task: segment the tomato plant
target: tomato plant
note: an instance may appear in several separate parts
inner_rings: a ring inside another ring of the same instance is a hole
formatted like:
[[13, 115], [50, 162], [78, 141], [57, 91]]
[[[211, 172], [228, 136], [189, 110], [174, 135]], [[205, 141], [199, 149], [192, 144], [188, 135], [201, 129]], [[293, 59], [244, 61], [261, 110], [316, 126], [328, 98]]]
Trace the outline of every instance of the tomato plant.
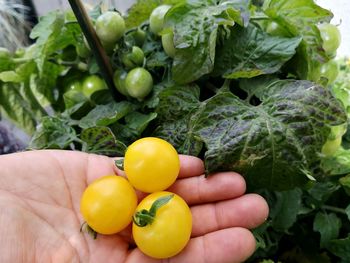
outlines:
[[270, 35], [277, 36], [282, 36], [284, 37], [289, 35], [288, 31], [277, 23], [273, 21], [272, 21], [270, 22], [269, 22], [266, 28], [266, 32], [270, 34]]
[[106, 89], [107, 87], [105, 82], [103, 79], [96, 75], [90, 75], [85, 78], [82, 83], [82, 92], [83, 92], [85, 96], [89, 97], [95, 92], [99, 90]]
[[173, 32], [168, 32], [170, 33], [163, 34], [161, 39], [162, 41], [162, 45], [165, 52], [168, 56], [173, 58], [175, 55], [176, 50], [174, 45], [174, 41], [173, 40], [174, 36]]
[[152, 12], [149, 19], [150, 27], [151, 32], [152, 32], [155, 34], [159, 34], [159, 32], [163, 29], [164, 19], [165, 14], [166, 14], [171, 7], [170, 5], [161, 5], [157, 7], [152, 11]]
[[320, 31], [323, 44], [322, 46], [328, 56], [333, 57], [336, 55], [336, 52], [340, 44], [341, 40], [341, 36], [338, 27], [332, 24], [326, 23], [324, 23], [318, 26]]
[[151, 75], [146, 69], [139, 67], [132, 69], [127, 75], [125, 82], [125, 84], [127, 92], [130, 96], [139, 100], [141, 100], [147, 96], [152, 90], [153, 86], [153, 79]]
[[84, 192], [81, 199], [80, 208], [83, 217], [87, 224], [95, 231], [102, 234], [113, 234], [119, 232], [132, 222], [132, 217], [137, 205], [137, 197], [133, 188], [127, 180], [121, 176], [111, 175], [107, 175], [96, 180], [89, 185]]
[[124, 20], [119, 14], [119, 13], [111, 11], [107, 11], [101, 15], [97, 18], [95, 26], [96, 28], [96, 32], [102, 43], [116, 43], [123, 35], [125, 31], [125, 24]]
[[145, 254], [151, 257], [160, 259], [174, 256], [180, 252], [186, 245], [190, 239], [192, 228], [192, 217], [190, 209], [184, 200], [179, 195], [164, 191], [153, 193], [144, 198], [137, 207], [137, 211], [134, 217], [134, 221], [132, 231], [135, 242], [140, 250]]
[[173, 146], [163, 139], [152, 137], [146, 137], [136, 141], [129, 146], [125, 154], [124, 163], [124, 169], [127, 177], [131, 184], [137, 189], [149, 193], [166, 189], [175, 182], [179, 172], [180, 166], [179, 158], [177, 152]]

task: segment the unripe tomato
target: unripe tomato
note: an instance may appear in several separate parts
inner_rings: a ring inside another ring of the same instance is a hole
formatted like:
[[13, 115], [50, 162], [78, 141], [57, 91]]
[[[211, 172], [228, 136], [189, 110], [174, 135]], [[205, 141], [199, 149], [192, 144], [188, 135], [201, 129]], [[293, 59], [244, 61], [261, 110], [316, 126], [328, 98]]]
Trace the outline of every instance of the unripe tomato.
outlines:
[[124, 160], [124, 170], [127, 177], [131, 184], [138, 190], [149, 193], [164, 190], [171, 186], [175, 181], [179, 173], [180, 165], [178, 154], [174, 147], [166, 141], [159, 138], [151, 137], [147, 137], [138, 140], [131, 144], [127, 149]]
[[321, 37], [323, 41], [323, 45], [322, 46], [328, 56], [333, 57], [336, 55], [336, 52], [340, 44], [341, 40], [341, 36], [338, 27], [334, 25], [326, 23], [324, 23], [318, 26], [321, 34]]
[[104, 80], [98, 76], [96, 75], [90, 75], [85, 78], [82, 84], [82, 92], [83, 92], [85, 96], [89, 98], [93, 93], [99, 90], [106, 89], [107, 89], [107, 86]]
[[338, 75], [339, 71], [337, 62], [333, 60], [331, 60], [326, 63], [322, 64], [320, 70], [320, 76], [323, 77], [327, 78], [328, 82], [326, 83], [330, 84], [333, 83], [336, 79]]
[[164, 34], [163, 34], [161, 38], [162, 40], [162, 45], [165, 52], [168, 56], [172, 58], [176, 56], [175, 55], [176, 50], [174, 44], [174, 36], [173, 32], [168, 33]]
[[147, 96], [152, 90], [153, 86], [153, 79], [151, 75], [146, 69], [139, 67], [132, 69], [127, 75], [125, 82], [127, 92], [130, 96], [139, 100], [141, 100]]
[[[144, 198], [137, 207], [137, 211], [134, 217], [134, 222], [132, 228], [133, 237], [138, 248], [145, 254], [153, 258], [162, 259], [174, 256], [183, 250], [187, 244], [190, 238], [192, 229], [192, 217], [190, 209], [184, 200], [179, 195], [177, 195], [166, 191], [153, 193]], [[138, 216], [138, 212], [146, 210], [150, 212], [152, 205], [161, 198], [168, 198], [169, 201], [157, 209], [153, 216], [153, 220], [149, 223], [143, 226], [139, 224]]]
[[140, 66], [142, 66], [144, 61], [144, 53], [141, 48], [138, 47], [133, 45], [132, 50], [130, 53], [123, 54], [122, 61], [126, 68], [131, 69]]
[[81, 199], [80, 208], [83, 217], [87, 224], [96, 232], [102, 234], [114, 234], [122, 230], [131, 223], [133, 214], [134, 214], [137, 204], [137, 197], [133, 188], [127, 180], [121, 176], [109, 175], [100, 178], [91, 183], [84, 192]]
[[125, 82], [127, 74], [127, 72], [123, 70], [116, 70], [114, 73], [113, 78], [114, 84], [116, 88], [122, 95], [127, 96], [129, 95], [126, 88]]
[[125, 29], [125, 22], [123, 18], [119, 15], [119, 13], [111, 11], [107, 11], [101, 15], [97, 18], [95, 26], [96, 28], [96, 32], [101, 41], [101, 42], [108, 43], [115, 43], [124, 35]]
[[157, 7], [152, 11], [152, 12], [149, 19], [151, 33], [152, 31], [154, 34], [158, 34], [163, 28], [164, 20], [165, 15], [171, 7], [170, 5], [161, 5]]
[[339, 148], [342, 142], [342, 137], [339, 137], [333, 140], [327, 140], [325, 144], [323, 145], [322, 150], [322, 154], [324, 154], [326, 156], [330, 156], [334, 154]]

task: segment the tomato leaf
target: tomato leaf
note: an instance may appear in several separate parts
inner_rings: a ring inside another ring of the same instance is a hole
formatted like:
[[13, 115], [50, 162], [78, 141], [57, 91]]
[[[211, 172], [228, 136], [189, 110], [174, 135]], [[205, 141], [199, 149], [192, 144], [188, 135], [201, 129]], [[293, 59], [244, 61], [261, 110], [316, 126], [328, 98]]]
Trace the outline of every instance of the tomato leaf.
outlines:
[[188, 83], [197, 79], [204, 75], [209, 73], [213, 70], [215, 57], [215, 51], [218, 29], [220, 25], [232, 26], [237, 18], [237, 15], [229, 16], [227, 14], [231, 9], [231, 13], [241, 10], [242, 6], [240, 1], [235, 1], [231, 2], [223, 1], [218, 2], [210, 0], [204, 1], [191, 1], [185, 4], [176, 6], [168, 11], [165, 18], [166, 26], [174, 28], [174, 43], [176, 50], [172, 71], [174, 80], [180, 83]]
[[264, 12], [286, 30], [293, 36], [301, 36], [303, 40], [299, 49], [297, 58], [293, 62], [296, 72], [301, 79], [307, 79], [314, 80], [314, 75], [318, 69], [320, 63], [325, 62], [327, 58], [322, 47], [322, 40], [317, 25], [321, 22], [327, 22], [329, 23], [333, 15], [330, 11], [322, 8], [316, 4], [315, 4], [313, 0], [298, 0], [294, 1], [284, 0], [270, 0], [264, 2]]
[[263, 102], [257, 106], [250, 105], [229, 92], [220, 93], [203, 102], [197, 114], [192, 118], [191, 131], [205, 143], [207, 150], [205, 154], [206, 173], [222, 170], [232, 170], [240, 172], [245, 176], [249, 185], [255, 188], [264, 187], [270, 189], [290, 189], [306, 182], [308, 177], [313, 174], [313, 169], [320, 161], [319, 153], [330, 131], [330, 126], [342, 123], [346, 120], [346, 115], [340, 103], [333, 97], [329, 91], [308, 81], [279, 81], [265, 88], [259, 99]]
[[189, 126], [189, 123], [193, 112], [197, 110], [199, 106], [199, 90], [198, 86], [192, 85], [185, 85], [183, 86], [172, 86], [165, 89], [159, 93], [159, 103], [156, 111], [158, 114], [158, 126], [152, 135], [154, 136], [162, 138], [166, 140], [174, 146], [179, 153], [185, 154], [198, 155], [202, 147], [202, 143], [194, 138]]
[[80, 137], [83, 142], [84, 142], [83, 147], [83, 151], [87, 152], [115, 157], [120, 156], [124, 156], [126, 148], [125, 144], [117, 140], [111, 130], [107, 127], [92, 127], [83, 130]]
[[36, 131], [33, 136], [29, 146], [29, 148], [36, 149], [64, 149], [77, 139], [77, 135], [74, 129], [68, 124], [67, 120], [58, 117], [46, 116], [42, 120]]
[[320, 246], [321, 248], [325, 248], [330, 241], [338, 237], [341, 225], [341, 221], [337, 215], [333, 213], [328, 214], [322, 212], [318, 212], [315, 217], [314, 221], [313, 226], [314, 231], [316, 231], [320, 233], [321, 237], [320, 242]]
[[232, 28], [229, 38], [225, 39], [217, 48], [214, 73], [216, 75], [221, 75], [225, 78], [235, 79], [240, 78], [249, 78], [264, 74], [271, 74], [276, 72], [294, 55], [301, 40], [299, 37], [291, 38], [274, 37], [267, 34], [262, 29], [250, 23], [247, 28], [236, 26]]
[[339, 257], [342, 259], [342, 262], [346, 262], [350, 261], [350, 236], [345, 237], [347, 238], [331, 240], [327, 246], [327, 248], [330, 252]]
[[125, 116], [136, 108], [134, 105], [126, 101], [123, 101], [118, 103], [114, 102], [109, 103], [105, 105], [98, 105], [92, 110], [84, 117], [80, 120], [79, 125], [82, 128], [88, 128], [98, 126], [107, 126], [115, 122]]
[[275, 192], [275, 197], [274, 195], [275, 200], [271, 203], [270, 212], [270, 216], [272, 219], [271, 226], [272, 224], [273, 228], [279, 231], [286, 231], [296, 222], [298, 214], [301, 208], [301, 201], [302, 191], [297, 188], [292, 190], [279, 192]]

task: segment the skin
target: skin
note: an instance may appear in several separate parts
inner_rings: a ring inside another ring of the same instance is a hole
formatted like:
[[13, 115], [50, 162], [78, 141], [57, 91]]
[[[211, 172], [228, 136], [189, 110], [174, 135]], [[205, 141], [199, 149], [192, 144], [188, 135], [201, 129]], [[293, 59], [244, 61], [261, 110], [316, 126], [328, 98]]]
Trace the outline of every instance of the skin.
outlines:
[[[79, 229], [83, 220], [79, 210], [80, 199], [85, 187], [95, 179], [107, 174], [122, 173], [116, 169], [112, 158], [71, 151], [44, 150], [11, 154], [0, 156], [0, 250], [2, 261], [9, 262], [129, 262], [147, 263], [160, 262], [144, 255], [134, 246], [129, 227], [117, 235], [104, 236], [100, 234], [95, 241], [87, 233], [80, 233]], [[255, 240], [249, 229], [259, 226], [268, 216], [268, 206], [263, 198], [255, 194], [245, 194], [245, 182], [241, 176], [232, 172], [221, 173], [205, 179], [203, 175], [204, 169], [202, 161], [198, 158], [187, 156], [180, 156], [181, 168], [179, 178], [169, 190], [181, 195], [191, 207], [193, 218], [193, 226], [192, 237], [187, 247], [178, 255], [162, 262], [198, 262], [225, 263], [242, 262], [254, 252]]]

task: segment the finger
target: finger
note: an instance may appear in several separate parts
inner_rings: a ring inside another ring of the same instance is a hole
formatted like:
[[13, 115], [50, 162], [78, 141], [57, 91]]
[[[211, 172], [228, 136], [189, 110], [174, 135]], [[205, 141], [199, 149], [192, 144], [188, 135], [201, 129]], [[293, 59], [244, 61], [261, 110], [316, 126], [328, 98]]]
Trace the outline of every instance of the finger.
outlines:
[[[179, 254], [167, 260], [170, 263], [181, 263], [185, 262], [198, 263], [206, 262], [217, 263], [236, 263], [245, 261], [254, 252], [256, 245], [254, 237], [249, 230], [242, 228], [231, 228], [229, 229], [221, 230], [199, 237], [191, 239], [183, 251]], [[134, 249], [129, 255], [126, 262], [158, 263], [162, 261], [151, 258], [145, 255], [138, 249]]]
[[192, 236], [194, 237], [206, 234], [215, 231], [231, 227], [242, 227], [250, 229], [256, 227], [265, 221], [268, 215], [268, 206], [265, 200], [260, 196], [256, 194], [248, 194], [238, 198], [221, 202], [203, 205], [194, 206], [191, 209], [193, 220]]
[[[204, 174], [204, 165], [202, 160], [197, 157], [193, 156], [185, 155], [179, 155], [180, 163], [180, 169], [178, 177], [181, 178], [196, 176], [203, 174]], [[123, 176], [125, 176], [125, 172], [121, 170], [117, 167], [114, 164], [114, 169], [116, 174]], [[114, 161], [119, 159], [121, 158], [113, 158]]]
[[254, 236], [249, 230], [242, 228], [238, 228], [237, 227], [217, 231], [195, 238], [191, 239], [187, 246], [180, 254], [170, 259], [170, 263], [190, 262], [193, 263], [209, 262], [214, 263], [234, 263], [243, 262], [251, 256], [255, 252], [256, 242]]
[[180, 163], [180, 167], [179, 178], [183, 178], [187, 177], [198, 176], [202, 174], [204, 174], [205, 168], [204, 170], [204, 165], [203, 161], [199, 158], [194, 156], [184, 155], [179, 155]]
[[223, 172], [212, 175], [207, 178], [204, 177], [204, 175], [192, 177], [181, 179], [175, 182], [168, 190], [177, 194], [184, 198], [189, 205], [211, 202], [219, 201], [238, 197], [244, 194], [246, 187], [245, 181], [242, 176], [236, 173], [232, 172]]

